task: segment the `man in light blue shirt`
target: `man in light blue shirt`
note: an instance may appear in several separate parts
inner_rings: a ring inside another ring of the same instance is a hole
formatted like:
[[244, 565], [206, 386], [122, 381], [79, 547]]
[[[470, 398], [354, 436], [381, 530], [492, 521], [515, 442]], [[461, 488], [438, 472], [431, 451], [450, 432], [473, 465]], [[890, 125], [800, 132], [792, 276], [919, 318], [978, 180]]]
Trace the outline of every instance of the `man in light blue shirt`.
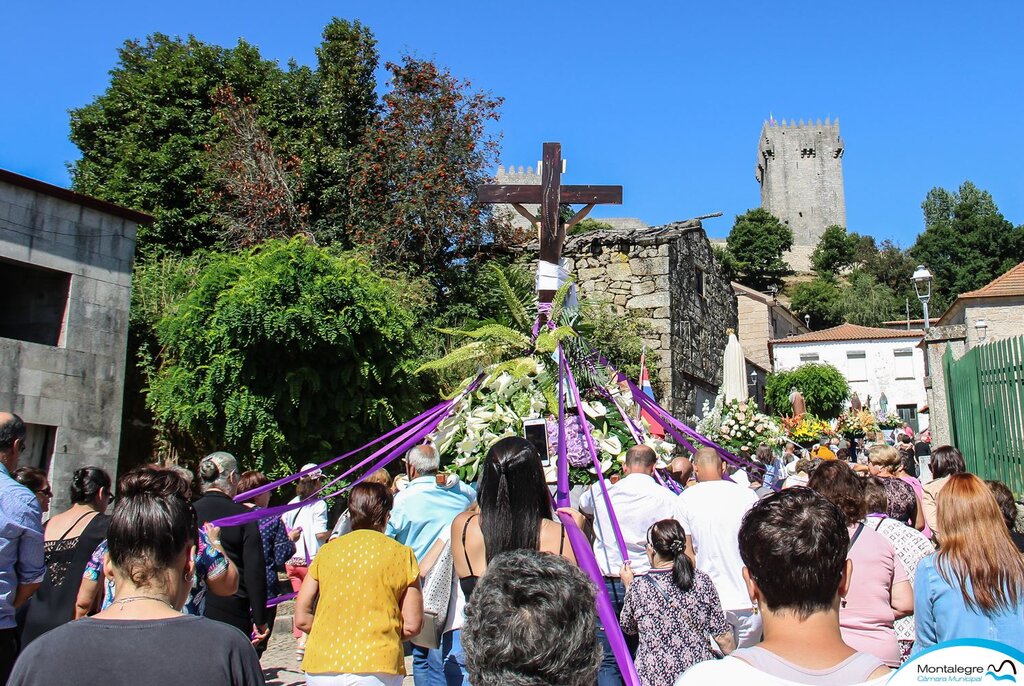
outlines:
[[[394, 497], [394, 504], [385, 533], [399, 542], [412, 548], [418, 561], [422, 560], [444, 530], [449, 527], [456, 516], [470, 507], [476, 500], [476, 490], [458, 480], [438, 482], [440, 459], [435, 447], [425, 444], [413, 448], [408, 452], [405, 462], [409, 486]], [[416, 686], [446, 686], [440, 651], [413, 646], [414, 679]]]
[[18, 644], [16, 630], [15, 610], [27, 601], [40, 585], [45, 572], [43, 549], [43, 531], [40, 505], [34, 493], [14, 480], [11, 476], [25, 447], [26, 426], [18, 415], [0, 412], [0, 684], [6, 683], [17, 656]]

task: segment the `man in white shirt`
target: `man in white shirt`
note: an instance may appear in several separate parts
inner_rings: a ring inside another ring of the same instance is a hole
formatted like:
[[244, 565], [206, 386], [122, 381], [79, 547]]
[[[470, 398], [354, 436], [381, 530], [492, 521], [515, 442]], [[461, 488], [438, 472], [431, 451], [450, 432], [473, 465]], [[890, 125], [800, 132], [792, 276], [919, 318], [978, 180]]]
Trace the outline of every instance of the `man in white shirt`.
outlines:
[[738, 647], [749, 647], [759, 642], [761, 634], [761, 619], [754, 611], [742, 575], [743, 563], [739, 553], [738, 534], [744, 515], [757, 501], [757, 495], [748, 488], [723, 479], [724, 466], [721, 458], [713, 448], [702, 448], [695, 454], [694, 463], [697, 483], [684, 491], [677, 499], [679, 517], [687, 534], [687, 553], [694, 562], [695, 566], [710, 576], [720, 597], [727, 619], [734, 629]]
[[[653, 450], [643, 444], [630, 448], [626, 453], [623, 478], [608, 487], [609, 495], [627, 550], [628, 561], [636, 575], [646, 574], [650, 567], [646, 551], [647, 534], [652, 524], [663, 519], [675, 517], [678, 496], [656, 482], [653, 475], [657, 458]], [[579, 508], [589, 517], [593, 517], [595, 534], [594, 553], [605, 580], [607, 590], [617, 614], [621, 612], [626, 591], [618, 575], [623, 563], [605, 501], [599, 484], [595, 484], [582, 495]], [[604, 649], [604, 656], [598, 675], [597, 686], [621, 686], [623, 682], [603, 629], [599, 628], [598, 637]]]

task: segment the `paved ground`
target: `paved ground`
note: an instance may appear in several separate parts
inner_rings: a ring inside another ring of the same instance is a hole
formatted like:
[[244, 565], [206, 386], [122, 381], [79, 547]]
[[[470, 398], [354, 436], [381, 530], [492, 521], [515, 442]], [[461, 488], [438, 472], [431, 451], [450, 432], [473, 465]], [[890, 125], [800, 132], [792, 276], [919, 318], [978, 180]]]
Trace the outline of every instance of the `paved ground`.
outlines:
[[[294, 639], [291, 633], [291, 625], [292, 603], [285, 603], [280, 606], [278, 616], [268, 649], [264, 654], [261, 661], [267, 686], [292, 686], [304, 684], [305, 680], [296, 660]], [[411, 657], [406, 657], [406, 670], [410, 676], [406, 678], [405, 684], [409, 686], [413, 685]]]

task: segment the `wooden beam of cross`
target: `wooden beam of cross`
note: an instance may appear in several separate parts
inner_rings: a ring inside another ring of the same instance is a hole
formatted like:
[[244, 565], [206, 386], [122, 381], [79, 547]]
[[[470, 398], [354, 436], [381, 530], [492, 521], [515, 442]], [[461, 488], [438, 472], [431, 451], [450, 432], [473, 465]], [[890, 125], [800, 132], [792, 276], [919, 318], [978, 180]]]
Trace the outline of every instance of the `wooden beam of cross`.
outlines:
[[[485, 184], [477, 187], [477, 202], [511, 204], [535, 224], [538, 218], [530, 216], [520, 205], [527, 203], [540, 205], [540, 260], [554, 265], [559, 265], [566, 228], [580, 220], [597, 204], [622, 204], [622, 186], [572, 185], [561, 185], [560, 178], [562, 170], [561, 143], [547, 141], [543, 146], [543, 153], [540, 185]], [[560, 221], [559, 207], [564, 204], [585, 204], [585, 208], [573, 216], [568, 223]], [[538, 289], [538, 298], [541, 303], [550, 303], [557, 289]]]

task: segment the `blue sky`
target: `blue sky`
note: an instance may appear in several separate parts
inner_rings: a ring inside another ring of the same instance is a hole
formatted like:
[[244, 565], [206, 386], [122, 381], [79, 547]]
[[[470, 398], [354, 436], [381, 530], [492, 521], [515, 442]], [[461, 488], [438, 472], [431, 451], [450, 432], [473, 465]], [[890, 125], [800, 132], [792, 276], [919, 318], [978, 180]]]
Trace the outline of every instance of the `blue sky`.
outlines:
[[625, 205], [595, 211], [594, 216], [637, 216], [654, 225], [722, 210], [725, 217], [704, 222], [711, 236], [725, 236], [737, 214], [760, 203], [753, 171], [759, 128], [771, 112], [778, 119], [839, 117], [845, 143], [844, 172], [849, 229], [910, 245], [922, 227], [920, 203], [933, 185], [954, 188], [967, 178], [992, 193], [1004, 214], [1016, 224], [1024, 223], [1024, 4], [1020, 2], [846, 2], [663, 2], [407, 2], [403, 1], [201, 2], [92, 2], [7, 0], [0, 8], [0, 61], [5, 79], [0, 117], [0, 167], [67, 186], [66, 163], [78, 154], [68, 139], [68, 109], [84, 104], [104, 90], [120, 42], [156, 31], [233, 45], [240, 36], [259, 46], [265, 57], [311, 63], [322, 26], [333, 16], [360, 19], [375, 31], [383, 61], [409, 53], [436, 60], [480, 87], [503, 97], [503, 164], [535, 164], [544, 140], [561, 140], [568, 165], [567, 183], [621, 183], [625, 188]]

